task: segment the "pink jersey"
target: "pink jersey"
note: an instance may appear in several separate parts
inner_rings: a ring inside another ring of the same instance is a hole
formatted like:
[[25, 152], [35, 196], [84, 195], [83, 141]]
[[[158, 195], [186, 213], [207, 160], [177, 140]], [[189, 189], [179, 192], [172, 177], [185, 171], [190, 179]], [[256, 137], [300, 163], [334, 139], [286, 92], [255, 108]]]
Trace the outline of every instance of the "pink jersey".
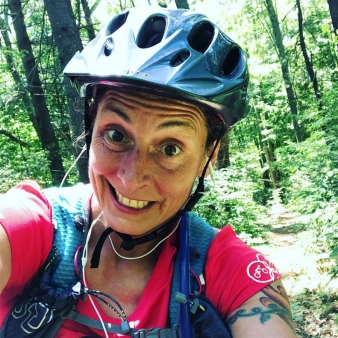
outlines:
[[[0, 196], [0, 222], [4, 227], [10, 241], [12, 252], [12, 273], [10, 279], [0, 297], [0, 327], [15, 303], [16, 299], [34, 276], [48, 256], [52, 243], [53, 229], [51, 219], [51, 208], [42, 191], [34, 181], [24, 181], [5, 194]], [[234, 232], [230, 226], [225, 226], [213, 241], [209, 249], [205, 265], [206, 295], [211, 301], [224, 319], [244, 302], [263, 288], [280, 277], [275, 267], [258, 252], [245, 244]], [[171, 281], [174, 263], [174, 256], [177, 251], [177, 238], [175, 233], [163, 243], [161, 254], [135, 311], [128, 318], [132, 327], [139, 328], [168, 327], [168, 312]], [[95, 337], [104, 337], [103, 331], [89, 328], [70, 320], [65, 320], [57, 335], [58, 338], [65, 337], [70, 338], [81, 337], [88, 335]], [[98, 319], [88, 297], [86, 301], [78, 300], [76, 307], [76, 311], [94, 319]], [[100, 311], [103, 320], [114, 325], [120, 325], [120, 320], [110, 318]], [[112, 333], [108, 337], [123, 337]], [[98, 309], [100, 309], [95, 299]]]

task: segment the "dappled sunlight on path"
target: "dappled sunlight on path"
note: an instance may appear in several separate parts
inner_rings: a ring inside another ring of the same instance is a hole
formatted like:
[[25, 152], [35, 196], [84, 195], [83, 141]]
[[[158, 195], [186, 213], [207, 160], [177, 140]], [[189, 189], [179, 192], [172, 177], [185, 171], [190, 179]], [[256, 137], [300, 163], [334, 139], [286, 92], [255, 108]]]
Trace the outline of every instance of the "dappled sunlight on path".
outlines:
[[[312, 337], [338, 337], [338, 325], [335, 319], [338, 311], [335, 307], [338, 299], [338, 280], [330, 280], [329, 270], [333, 263], [329, 257], [329, 252], [320, 252], [316, 246], [312, 233], [303, 225], [307, 223], [303, 216], [293, 213], [289, 213], [282, 207], [276, 210], [272, 210], [268, 217], [264, 222], [268, 236], [264, 244], [255, 247], [273, 262], [283, 277], [283, 283], [289, 295], [293, 310], [296, 328], [298, 336], [303, 338]], [[331, 303], [322, 301], [326, 296], [326, 299], [333, 298]]]

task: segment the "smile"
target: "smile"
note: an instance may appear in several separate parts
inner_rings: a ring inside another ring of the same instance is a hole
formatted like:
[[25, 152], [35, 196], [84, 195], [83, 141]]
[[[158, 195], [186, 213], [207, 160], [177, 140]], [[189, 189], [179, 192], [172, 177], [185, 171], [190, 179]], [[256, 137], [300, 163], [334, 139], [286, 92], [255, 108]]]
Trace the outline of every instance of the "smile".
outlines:
[[115, 190], [116, 195], [118, 202], [126, 206], [136, 209], [141, 209], [147, 206], [148, 206], [149, 202], [148, 201], [132, 200], [125, 197], [117, 191]]

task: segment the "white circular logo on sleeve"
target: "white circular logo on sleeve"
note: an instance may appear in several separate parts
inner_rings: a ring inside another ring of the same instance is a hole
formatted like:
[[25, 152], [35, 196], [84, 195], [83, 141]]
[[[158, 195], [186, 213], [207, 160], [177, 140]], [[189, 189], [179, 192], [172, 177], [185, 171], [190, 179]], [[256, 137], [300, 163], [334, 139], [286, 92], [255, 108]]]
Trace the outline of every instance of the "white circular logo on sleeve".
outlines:
[[258, 259], [254, 261], [249, 264], [247, 268], [247, 274], [250, 278], [259, 283], [262, 283], [271, 282], [275, 280], [275, 274], [278, 274], [278, 272], [273, 264], [266, 259], [263, 254], [257, 254], [256, 257]]

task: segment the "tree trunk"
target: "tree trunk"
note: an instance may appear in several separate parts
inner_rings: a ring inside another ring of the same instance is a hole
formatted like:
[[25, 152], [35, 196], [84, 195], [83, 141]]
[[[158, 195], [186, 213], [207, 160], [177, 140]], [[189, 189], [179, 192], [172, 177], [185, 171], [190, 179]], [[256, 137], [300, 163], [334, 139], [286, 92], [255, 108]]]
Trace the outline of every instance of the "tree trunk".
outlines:
[[29, 118], [32, 123], [34, 128], [37, 133], [38, 137], [40, 137], [40, 133], [31, 100], [26, 90], [19, 74], [16, 67], [13, 57], [14, 52], [12, 46], [4, 20], [0, 17], [0, 25], [1, 33], [5, 45], [3, 47], [0, 41], [0, 48], [6, 51], [2, 54], [5, 56], [7, 67], [11, 74], [17, 87], [18, 92], [22, 98], [23, 103], [28, 112]]
[[289, 105], [291, 112], [295, 135], [297, 142], [303, 141], [303, 137], [301, 129], [299, 125], [298, 118], [298, 114], [296, 102], [290, 75], [288, 63], [283, 42], [282, 34], [280, 28], [278, 19], [277, 14], [271, 0], [265, 0], [267, 10], [272, 26], [274, 41], [276, 45], [281, 66], [283, 78], [287, 94]]
[[298, 18], [299, 32], [300, 44], [305, 63], [307, 71], [311, 80], [312, 84], [315, 94], [315, 96], [318, 102], [318, 109], [320, 110], [322, 109], [322, 105], [321, 96], [319, 89], [317, 77], [312, 64], [308, 55], [305, 42], [303, 30], [303, 18], [302, 11], [300, 3], [300, 0], [296, 0], [296, 2], [298, 10]]
[[338, 33], [338, 1], [336, 0], [328, 0], [328, 3], [333, 26], [335, 34], [337, 35]]
[[190, 9], [189, 4], [187, 0], [175, 0], [176, 6], [177, 8], [186, 9]]
[[[260, 152], [261, 162], [263, 169], [266, 165], [268, 166], [270, 181], [272, 183], [274, 190], [278, 189], [278, 184], [279, 184], [277, 175], [276, 170], [274, 167], [275, 158], [273, 148], [270, 141], [263, 139], [261, 125], [263, 124], [262, 117], [256, 109], [253, 109], [255, 114], [258, 139], [257, 144], [258, 142]], [[263, 173], [264, 185], [267, 189], [269, 186], [264, 178], [265, 177], [265, 172]], [[267, 114], [265, 119], [269, 119], [268, 118]], [[268, 179], [268, 174], [266, 176]]]
[[274, 156], [274, 150], [272, 145], [271, 142], [264, 141], [263, 143], [264, 145], [264, 149], [266, 157], [267, 163], [268, 163], [269, 171], [270, 175], [274, 190], [278, 189], [278, 182], [277, 173], [275, 169], [273, 164], [277, 161], [276, 160]]
[[27, 89], [31, 97], [38, 128], [38, 134], [41, 141], [42, 147], [47, 153], [53, 185], [58, 185], [62, 180], [65, 174], [59, 147], [51, 121], [42, 86], [39, 76], [38, 69], [33, 53], [32, 47], [26, 29], [20, 0], [9, 0], [8, 5], [11, 14], [13, 25], [16, 34], [18, 49], [23, 55], [22, 60], [27, 81]]
[[[59, 58], [62, 69], [64, 69], [67, 64], [77, 51], [82, 50], [83, 47], [72, 9], [70, 0], [44, 0], [45, 7], [47, 11], [51, 25], [54, 39], [58, 50]], [[67, 98], [73, 140], [75, 140], [73, 150], [76, 159], [79, 155], [84, 142], [79, 146], [76, 141], [83, 132], [83, 109], [81, 114], [79, 111], [77, 101], [79, 96], [75, 89], [71, 84], [69, 78], [64, 79], [65, 90]], [[86, 156], [82, 156], [77, 163], [78, 175], [80, 181], [85, 183], [89, 181], [88, 174], [88, 160]]]
[[92, 14], [89, 7], [88, 2], [87, 0], [81, 0], [81, 2], [83, 10], [85, 17], [86, 25], [86, 29], [88, 34], [89, 40], [93, 40], [95, 37], [95, 32], [93, 24], [91, 17], [91, 13]]

